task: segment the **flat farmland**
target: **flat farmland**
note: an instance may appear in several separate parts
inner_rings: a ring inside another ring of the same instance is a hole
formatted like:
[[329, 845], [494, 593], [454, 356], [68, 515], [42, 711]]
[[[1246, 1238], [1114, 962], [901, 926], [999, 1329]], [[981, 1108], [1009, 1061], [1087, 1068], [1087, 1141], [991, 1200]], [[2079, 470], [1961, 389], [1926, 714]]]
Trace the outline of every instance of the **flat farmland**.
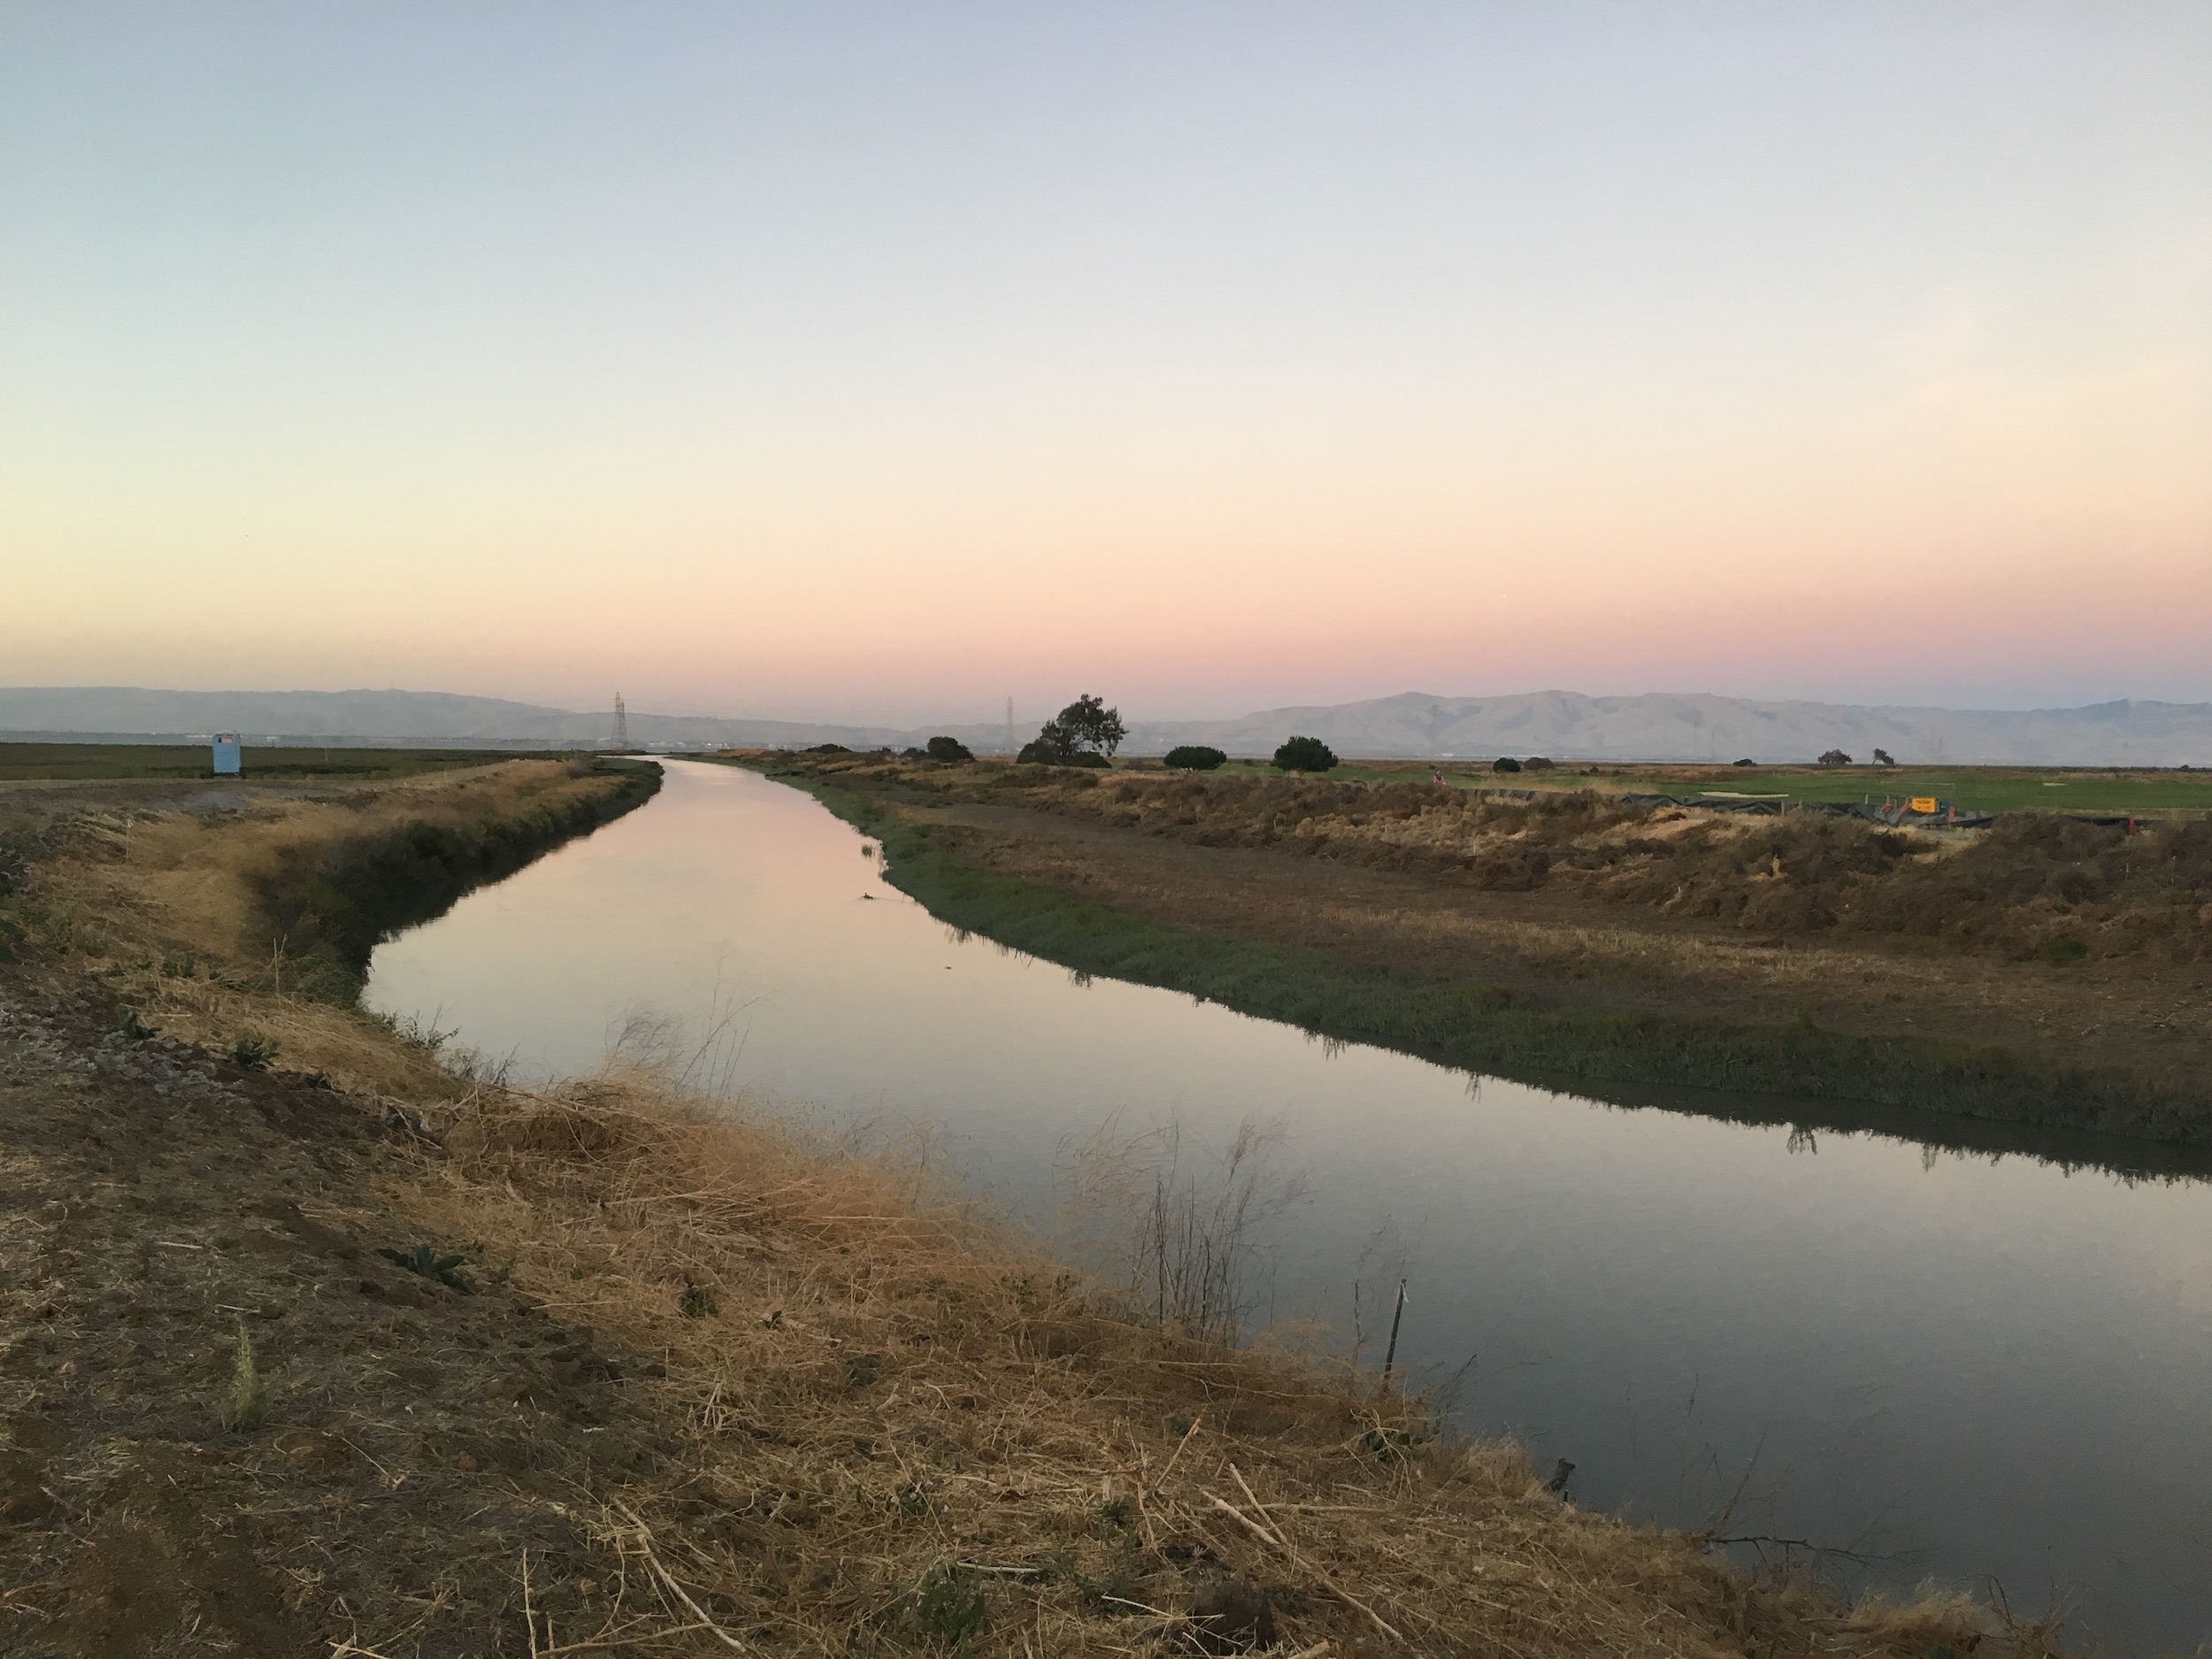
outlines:
[[[1693, 795], [1701, 793], [1784, 795], [1793, 801], [1861, 802], [1935, 796], [1968, 811], [2040, 811], [2096, 816], [2212, 813], [2212, 770], [2148, 769], [2125, 770], [1976, 766], [1752, 767], [1655, 764], [1561, 765], [1550, 771], [1504, 773], [1456, 761], [1351, 761], [1333, 771], [1330, 777], [1374, 782], [1428, 780], [1437, 769], [1452, 787]], [[1280, 776], [1265, 761], [1243, 760], [1224, 768], [1221, 775]]]
[[[0, 781], [206, 779], [212, 776], [211, 748], [204, 744], [55, 743], [0, 742]], [[251, 779], [386, 779], [487, 764], [514, 758], [558, 759], [564, 752], [539, 750], [398, 749], [287, 745], [246, 745], [242, 757], [243, 776]]]

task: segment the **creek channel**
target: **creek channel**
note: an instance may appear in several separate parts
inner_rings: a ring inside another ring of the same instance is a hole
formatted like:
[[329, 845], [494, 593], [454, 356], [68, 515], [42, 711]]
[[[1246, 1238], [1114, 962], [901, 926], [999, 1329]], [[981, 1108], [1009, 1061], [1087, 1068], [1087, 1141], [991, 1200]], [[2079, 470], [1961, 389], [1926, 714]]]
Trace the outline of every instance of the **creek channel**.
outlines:
[[1319, 1319], [1349, 1348], [1356, 1285], [1371, 1364], [1401, 1277], [1409, 1283], [1400, 1367], [1446, 1394], [1459, 1428], [1520, 1439], [1540, 1469], [1572, 1459], [1571, 1497], [1585, 1506], [1746, 1540], [1734, 1552], [1805, 1560], [1855, 1592], [1936, 1584], [2001, 1594], [2024, 1617], [2062, 1606], [2072, 1640], [2138, 1654], [2193, 1648], [2212, 1622], [2212, 1161], [2016, 1134], [2008, 1151], [1960, 1151], [1889, 1131], [1824, 1132], [1568, 1096], [1309, 1035], [1164, 990], [1083, 977], [949, 929], [885, 882], [870, 841], [804, 794], [733, 767], [674, 761], [655, 801], [378, 949], [365, 1001], [537, 1080], [592, 1070], [618, 1044], [673, 1056], [698, 1081], [844, 1134], [923, 1134], [965, 1187], [1050, 1238], [1067, 1210], [1071, 1180], [1113, 1146], [1156, 1156], [1172, 1125], [1187, 1171], [1228, 1147], [1246, 1122], [1269, 1125], [1268, 1178], [1304, 1190], [1260, 1225], [1249, 1325]]

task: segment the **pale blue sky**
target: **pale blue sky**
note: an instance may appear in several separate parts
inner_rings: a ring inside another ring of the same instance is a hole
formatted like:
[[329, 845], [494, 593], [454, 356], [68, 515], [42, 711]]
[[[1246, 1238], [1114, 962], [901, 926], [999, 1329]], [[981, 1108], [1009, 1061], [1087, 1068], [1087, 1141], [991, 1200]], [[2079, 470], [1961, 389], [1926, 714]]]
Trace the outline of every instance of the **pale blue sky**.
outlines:
[[[0, 541], [17, 597], [0, 621], [0, 681], [288, 685], [384, 683], [770, 712], [987, 711], [1005, 692], [1048, 699], [1069, 676], [1163, 715], [1383, 692], [1682, 688], [1892, 699], [1902, 667], [1953, 703], [2212, 693], [2212, 6], [0, 6]], [[1712, 629], [1740, 648], [1683, 668], [1684, 633]]]

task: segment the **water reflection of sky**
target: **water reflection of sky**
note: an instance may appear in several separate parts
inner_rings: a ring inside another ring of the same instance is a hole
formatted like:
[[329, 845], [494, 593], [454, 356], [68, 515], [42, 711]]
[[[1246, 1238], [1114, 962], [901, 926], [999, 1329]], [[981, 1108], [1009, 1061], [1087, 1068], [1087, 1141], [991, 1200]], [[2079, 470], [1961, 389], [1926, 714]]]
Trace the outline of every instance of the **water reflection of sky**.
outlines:
[[1458, 1396], [1469, 1428], [1521, 1434], [1539, 1458], [1571, 1457], [1581, 1502], [1696, 1525], [1735, 1494], [1732, 1532], [1778, 1533], [1906, 1558], [1872, 1570], [1885, 1581], [1999, 1574], [2016, 1610], [2070, 1589], [2081, 1627], [2134, 1644], [2189, 1645], [2212, 1626], [2212, 1190], [2195, 1179], [2133, 1180], [2022, 1156], [1936, 1152], [1893, 1136], [1816, 1133], [1594, 1103], [1307, 1036], [1164, 991], [1075, 976], [949, 931], [882, 882], [858, 835], [803, 795], [739, 771], [675, 763], [657, 802], [379, 950], [372, 1005], [435, 1023], [527, 1077], [589, 1068], [633, 1014], [664, 1016], [703, 1076], [819, 1110], [832, 1124], [927, 1125], [972, 1185], [1044, 1225], [1067, 1149], [1112, 1121], [1125, 1136], [1171, 1118], [1218, 1145], [1248, 1117], [1280, 1123], [1279, 1169], [1303, 1176], [1310, 1195], [1271, 1232], [1268, 1284], [1276, 1317], [1316, 1314], [1347, 1327], [1358, 1263], [1379, 1297], [1402, 1263], [1412, 1283], [1403, 1351], [1432, 1379], [1474, 1362]]

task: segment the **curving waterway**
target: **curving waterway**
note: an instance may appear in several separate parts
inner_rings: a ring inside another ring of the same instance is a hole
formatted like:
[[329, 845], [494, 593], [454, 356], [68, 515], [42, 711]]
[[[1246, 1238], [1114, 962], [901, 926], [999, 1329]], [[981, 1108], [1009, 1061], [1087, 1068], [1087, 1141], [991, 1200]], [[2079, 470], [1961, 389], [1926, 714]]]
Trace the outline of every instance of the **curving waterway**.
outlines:
[[950, 931], [883, 881], [862, 836], [803, 794], [737, 769], [677, 761], [654, 802], [378, 949], [366, 1000], [537, 1079], [591, 1069], [616, 1041], [657, 1043], [703, 1083], [815, 1110], [831, 1125], [922, 1126], [971, 1188], [1048, 1228], [1066, 1195], [1071, 1148], [1179, 1124], [1187, 1160], [1252, 1119], [1275, 1125], [1271, 1169], [1306, 1192], [1267, 1225], [1256, 1322], [1318, 1317], [1349, 1333], [1356, 1279], [1370, 1327], [1402, 1274], [1410, 1284], [1400, 1363], [1437, 1384], [1457, 1375], [1453, 1412], [1469, 1431], [1518, 1436], [1542, 1467], [1569, 1457], [1578, 1502], [1664, 1523], [1812, 1543], [1854, 1587], [1998, 1584], [2016, 1613], [2065, 1605], [2074, 1639], [2139, 1653], [2191, 1649], [2212, 1631], [2212, 1183], [2183, 1161], [2143, 1167], [2070, 1140], [2003, 1154], [1945, 1151], [1899, 1134], [1814, 1133], [1571, 1097], [1307, 1035], [1158, 989], [1079, 977]]

